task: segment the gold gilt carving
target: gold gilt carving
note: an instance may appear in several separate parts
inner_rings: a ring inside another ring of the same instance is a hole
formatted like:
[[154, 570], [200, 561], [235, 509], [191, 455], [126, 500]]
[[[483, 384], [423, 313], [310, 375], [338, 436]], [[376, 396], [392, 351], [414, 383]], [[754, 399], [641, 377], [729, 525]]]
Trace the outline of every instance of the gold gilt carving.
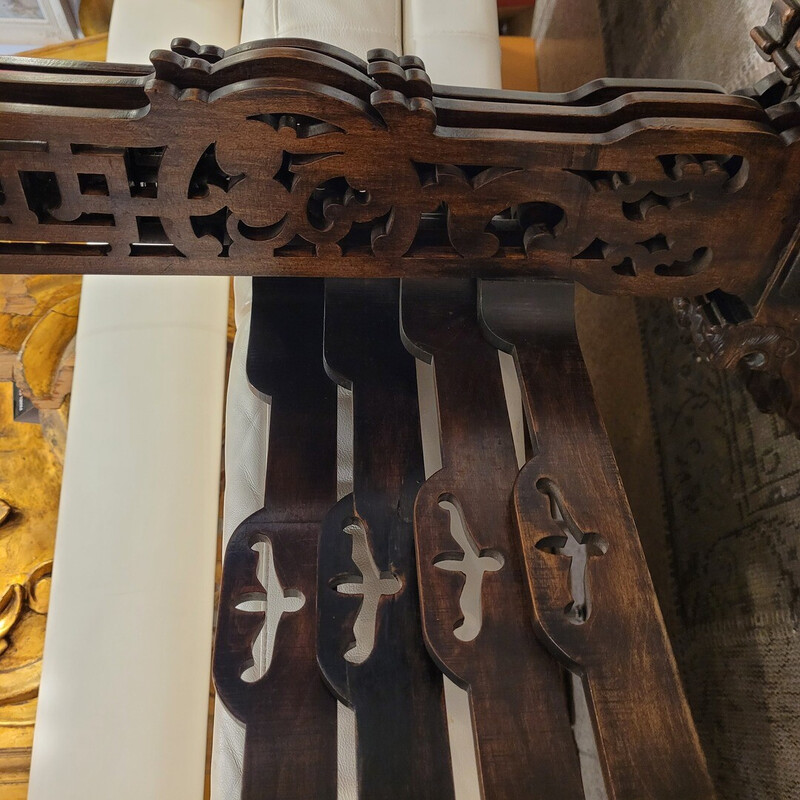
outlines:
[[[0, 509], [3, 519], [0, 525], [0, 799], [24, 797], [21, 787], [26, 779], [25, 765], [29, 760], [41, 667], [63, 456], [62, 438], [49, 436], [44, 426], [13, 421], [12, 383], [0, 383], [0, 440], [3, 453], [0, 462], [0, 496], [4, 500]], [[64, 426], [63, 409], [40, 411], [47, 423], [51, 431]]]
[[[81, 284], [79, 278], [21, 275], [0, 277], [0, 495], [0, 800], [14, 800], [25, 797], [39, 686], [65, 440], [67, 411], [74, 358], [74, 341]], [[38, 409], [40, 424], [15, 421], [13, 417], [13, 380]]]

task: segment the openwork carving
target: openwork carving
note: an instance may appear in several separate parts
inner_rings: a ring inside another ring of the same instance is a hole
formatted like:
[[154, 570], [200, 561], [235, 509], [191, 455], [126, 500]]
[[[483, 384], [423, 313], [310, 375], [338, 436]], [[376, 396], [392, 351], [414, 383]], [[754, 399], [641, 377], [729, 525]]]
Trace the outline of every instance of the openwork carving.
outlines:
[[553, 536], [545, 537], [536, 542], [536, 548], [558, 555], [570, 558], [570, 582], [572, 598], [563, 611], [571, 621], [577, 624], [585, 623], [591, 613], [591, 600], [586, 578], [587, 559], [604, 555], [608, 548], [608, 541], [598, 533], [582, 531], [570, 512], [557, 485], [550, 479], [543, 478], [537, 481], [536, 488], [549, 499], [551, 517], [562, 532], [562, 536]]
[[787, 217], [798, 190], [790, 177], [795, 154], [756, 99], [652, 83], [640, 88], [605, 81], [569, 95], [520, 97], [432, 86], [420, 59], [376, 49], [365, 62], [335, 48], [303, 40], [269, 40], [223, 50], [176, 39], [171, 50], [152, 53], [152, 68], [85, 67], [82, 81], [12, 60], [0, 96], [5, 138], [0, 143], [0, 269], [111, 271], [353, 275], [466, 274], [542, 274], [574, 279], [603, 291], [674, 296], [718, 289], [754, 297], [765, 282], [785, 234], [779, 227], [742, 225], [755, 198], [769, 198], [774, 218]]
[[400, 579], [390, 571], [380, 571], [376, 565], [372, 553], [366, 528], [360, 520], [354, 519], [344, 527], [344, 532], [352, 537], [352, 559], [360, 574], [355, 575], [350, 574], [339, 576], [331, 581], [331, 588], [342, 594], [360, 596], [361, 603], [353, 625], [353, 643], [343, 655], [346, 660], [355, 664], [363, 663], [371, 654], [374, 646], [377, 616], [381, 597], [395, 595], [403, 587]]
[[800, 432], [800, 351], [797, 344], [800, 334], [800, 313], [791, 305], [781, 300], [780, 284], [769, 299], [758, 311], [755, 317], [751, 316], [747, 307], [737, 298], [718, 292], [692, 299], [676, 298], [673, 302], [679, 324], [689, 331], [699, 355], [711, 365], [721, 369], [735, 369], [739, 373], [760, 410], [782, 416], [796, 432]]
[[780, 370], [785, 360], [797, 350], [797, 343], [788, 332], [776, 325], [764, 325], [755, 321], [744, 306], [736, 298], [717, 293], [692, 300], [677, 297], [673, 302], [679, 324], [690, 332], [697, 351], [703, 358], [716, 367], [729, 368], [740, 366], [750, 369], [776, 372]]
[[[251, 549], [259, 551], [259, 571], [266, 574], [265, 588], [261, 591], [256, 590], [249, 593], [235, 607], [236, 611], [263, 614], [263, 626], [252, 646], [252, 665], [242, 673], [242, 680], [249, 682], [257, 681], [267, 673], [271, 663], [278, 627], [282, 622], [284, 615], [293, 614], [301, 610], [306, 602], [302, 591], [292, 587], [284, 588], [277, 572], [271, 543], [269, 539], [265, 541], [257, 541]], [[267, 586], [271, 596], [267, 595]]]
[[451, 534], [461, 549], [461, 552], [445, 552], [434, 558], [434, 565], [439, 569], [461, 573], [464, 577], [464, 582], [460, 592], [459, 605], [462, 615], [454, 626], [453, 632], [456, 638], [462, 641], [471, 641], [479, 635], [482, 624], [482, 586], [485, 573], [500, 571], [504, 563], [504, 558], [500, 553], [490, 549], [479, 550], [467, 526], [460, 507], [451, 495], [446, 495], [439, 502], [439, 506], [450, 513], [451, 523]]

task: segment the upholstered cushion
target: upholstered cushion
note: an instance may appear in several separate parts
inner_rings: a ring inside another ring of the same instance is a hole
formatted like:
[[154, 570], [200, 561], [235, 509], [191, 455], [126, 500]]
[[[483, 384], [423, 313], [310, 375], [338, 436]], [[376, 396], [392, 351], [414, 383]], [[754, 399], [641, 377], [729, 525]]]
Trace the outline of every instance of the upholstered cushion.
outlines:
[[172, 39], [179, 36], [192, 38], [203, 44], [214, 44], [224, 47], [230, 47], [238, 43], [241, 23], [241, 0], [115, 0], [110, 25], [107, 60], [126, 63], [146, 63], [151, 50], [158, 48], [168, 48]]
[[500, 52], [496, 3], [492, 0], [403, 0], [403, 52], [421, 57], [433, 82], [443, 84], [491, 88], [501, 88]]
[[244, 0], [242, 20], [242, 41], [278, 37], [296, 37], [320, 40], [346, 49], [363, 57], [370, 48], [384, 47], [399, 53], [402, 49], [401, 10], [401, 0], [289, 0]]

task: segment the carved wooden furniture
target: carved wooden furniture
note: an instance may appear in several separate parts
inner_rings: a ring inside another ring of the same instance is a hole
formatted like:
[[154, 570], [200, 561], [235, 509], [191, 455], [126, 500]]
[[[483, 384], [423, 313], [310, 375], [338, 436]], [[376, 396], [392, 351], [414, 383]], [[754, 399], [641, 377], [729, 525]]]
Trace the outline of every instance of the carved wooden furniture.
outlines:
[[[255, 341], [274, 343], [273, 347], [251, 348], [248, 355], [248, 377], [255, 388], [271, 398], [269, 458], [263, 510], [246, 519], [233, 534], [226, 551], [217, 628], [214, 673], [218, 693], [229, 710], [247, 726], [245, 758], [248, 764], [241, 789], [244, 800], [265, 796], [265, 784], [275, 798], [336, 798], [336, 700], [323, 684], [316, 662], [316, 576], [317, 546], [322, 518], [336, 501], [336, 389], [325, 373], [322, 362], [323, 281], [282, 278], [255, 294], [252, 334]], [[240, 607], [243, 602], [267, 598], [257, 572], [259, 556], [252, 548], [259, 542], [268, 544], [281, 594], [299, 601], [293, 606], [291, 624], [280, 624], [268, 675], [258, 680], [243, 680], [242, 675], [252, 663], [252, 645], [264, 621], [264, 613]]]
[[[250, 381], [272, 404], [265, 507], [242, 523], [227, 548], [213, 670], [220, 697], [246, 727], [245, 798], [334, 797], [336, 773], [336, 697], [355, 711], [361, 797], [452, 797], [441, 672], [468, 689], [483, 797], [583, 797], [579, 762], [571, 729], [566, 670], [581, 676], [610, 798], [710, 798], [713, 793], [641, 550], [574, 335], [572, 281], [601, 292], [670, 297], [708, 361], [741, 370], [758, 399], [800, 427], [797, 282], [800, 155], [797, 139], [800, 5], [780, 1], [755, 39], [781, 72], [752, 90], [729, 96], [711, 84], [606, 80], [558, 96], [432, 86], [419, 59], [373, 50], [367, 63], [333, 47], [298, 39], [270, 40], [223, 50], [181, 39], [152, 55], [152, 68], [3, 59], [0, 68], [0, 271], [256, 274], [248, 370]], [[434, 364], [443, 468], [424, 481], [413, 355]], [[353, 492], [336, 501], [336, 383], [354, 392]], [[513, 354], [527, 416], [527, 464], [519, 471], [507, 412], [497, 349]], [[258, 609], [270, 593], [273, 644], [262, 674], [253, 675], [253, 646], [266, 619]]]

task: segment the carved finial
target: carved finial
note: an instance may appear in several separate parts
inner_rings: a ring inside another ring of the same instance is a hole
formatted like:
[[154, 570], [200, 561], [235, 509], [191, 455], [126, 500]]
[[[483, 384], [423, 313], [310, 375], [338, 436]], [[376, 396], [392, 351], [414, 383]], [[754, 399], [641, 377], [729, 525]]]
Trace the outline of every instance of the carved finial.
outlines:
[[431, 99], [433, 95], [432, 85], [422, 60], [415, 56], [398, 56], [390, 50], [381, 48], [370, 50], [368, 54], [368, 75], [384, 89], [400, 92], [408, 98], [420, 97]]
[[170, 46], [171, 51], [187, 58], [197, 58], [212, 64], [221, 60], [225, 54], [225, 49], [215, 45], [201, 45], [189, 38], [178, 37], [173, 39]]
[[151, 51], [150, 60], [155, 70], [155, 77], [183, 87], [190, 85], [204, 86], [212, 72], [212, 66], [224, 58], [225, 49], [214, 45], [201, 45], [189, 38], [176, 38], [172, 40], [170, 50], [158, 49]]

